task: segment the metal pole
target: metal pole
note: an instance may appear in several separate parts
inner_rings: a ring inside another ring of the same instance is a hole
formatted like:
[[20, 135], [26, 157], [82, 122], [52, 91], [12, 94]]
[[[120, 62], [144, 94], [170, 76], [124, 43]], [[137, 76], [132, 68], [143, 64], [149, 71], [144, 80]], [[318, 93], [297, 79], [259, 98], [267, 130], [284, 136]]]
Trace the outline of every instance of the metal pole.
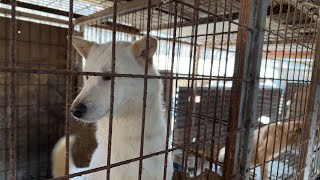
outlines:
[[[69, 151], [69, 142], [70, 128], [69, 124], [70, 110], [71, 93], [72, 89], [72, 76], [67, 76], [66, 79], [66, 97], [65, 102], [66, 106], [65, 117], [65, 128], [66, 144], [65, 163], [65, 175], [68, 175], [69, 173], [69, 158], [71, 154]], [[68, 32], [67, 51], [67, 70], [73, 70], [72, 51], [72, 44], [73, 24], [73, 0], [70, 0], [69, 3], [69, 17]]]

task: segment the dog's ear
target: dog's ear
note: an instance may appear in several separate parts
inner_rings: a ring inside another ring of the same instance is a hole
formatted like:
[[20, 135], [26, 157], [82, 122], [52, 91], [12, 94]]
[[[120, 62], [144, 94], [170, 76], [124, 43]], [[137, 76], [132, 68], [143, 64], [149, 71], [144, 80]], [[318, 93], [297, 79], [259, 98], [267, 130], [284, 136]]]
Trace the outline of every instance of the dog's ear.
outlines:
[[294, 122], [290, 122], [293, 124], [291, 124], [292, 128], [291, 127], [289, 131], [291, 131], [294, 135], [298, 136], [296, 135], [301, 135], [302, 133], [303, 123], [299, 121], [295, 123]]
[[83, 38], [76, 36], [72, 36], [72, 43], [75, 48], [78, 52], [79, 54], [86, 58], [88, 57], [89, 52], [93, 45], [95, 45], [95, 43], [93, 42], [88, 41], [83, 39]]
[[[134, 42], [131, 47], [131, 49], [136, 58], [140, 58], [147, 59], [149, 62], [150, 63], [152, 62], [152, 58], [155, 53], [157, 49], [157, 39], [151, 36], [150, 35], [148, 39], [147, 36], [145, 36], [139, 40]], [[148, 48], [147, 45], [147, 41], [148, 43]]]
[[294, 133], [297, 135], [301, 135], [302, 133], [302, 126], [299, 125], [294, 128]]

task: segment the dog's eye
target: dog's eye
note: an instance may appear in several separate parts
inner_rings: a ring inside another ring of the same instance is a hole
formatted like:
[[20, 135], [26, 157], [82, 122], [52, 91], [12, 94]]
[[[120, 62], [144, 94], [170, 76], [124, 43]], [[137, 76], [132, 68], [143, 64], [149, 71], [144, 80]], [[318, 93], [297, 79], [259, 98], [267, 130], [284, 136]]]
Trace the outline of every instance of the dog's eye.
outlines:
[[111, 80], [111, 76], [107, 75], [104, 75], [103, 74], [102, 79], [106, 81]]

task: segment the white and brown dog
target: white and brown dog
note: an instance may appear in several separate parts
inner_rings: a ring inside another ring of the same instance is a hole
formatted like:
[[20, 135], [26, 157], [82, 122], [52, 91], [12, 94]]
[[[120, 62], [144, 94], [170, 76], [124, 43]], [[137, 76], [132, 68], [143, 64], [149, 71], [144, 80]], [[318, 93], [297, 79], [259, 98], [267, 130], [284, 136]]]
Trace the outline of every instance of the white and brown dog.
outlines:
[[[144, 86], [144, 78], [115, 77], [114, 93], [112, 138], [111, 155], [111, 164], [139, 157], [140, 155], [140, 144], [142, 123]], [[74, 173], [83, 170], [106, 166], [107, 164], [109, 125], [110, 94], [111, 82], [111, 76], [86, 76], [84, 79], [84, 84], [83, 88], [72, 104], [70, 111], [75, 118], [84, 122], [96, 123], [97, 128], [96, 135], [98, 146], [93, 154], [89, 167], [80, 169], [74, 166], [72, 158], [70, 156], [70, 173]], [[147, 91], [145, 121], [143, 154], [146, 155], [165, 150], [166, 140], [166, 129], [167, 125], [164, 116], [164, 111], [162, 99], [162, 85], [160, 79], [147, 79]], [[144, 75], [145, 69], [145, 63], [148, 63], [148, 75], [159, 75], [159, 72], [153, 67], [152, 58], [156, 51], [157, 47], [157, 40], [152, 37], [145, 37], [133, 43], [127, 42], [116, 42], [115, 57], [115, 72], [121, 74]], [[112, 64], [112, 43], [98, 44], [90, 42], [78, 37], [73, 37], [73, 44], [76, 49], [86, 60], [84, 71], [93, 72], [102, 72], [106, 73], [111, 72]], [[152, 180], [163, 179], [165, 154], [143, 159], [142, 179], [147, 180]], [[139, 174], [139, 160], [131, 163], [112, 168], [110, 172], [110, 179], [115, 180], [128, 180], [137, 179]], [[52, 157], [53, 167], [52, 174], [56, 177], [64, 175], [64, 166], [65, 138], [62, 138], [55, 146]], [[73, 178], [78, 179], [95, 180], [106, 179], [106, 170]], [[169, 152], [168, 156], [167, 179], [171, 179], [173, 171], [171, 155]], [[71, 147], [74, 139], [71, 135]], [[147, 51], [147, 40], [149, 45]]]

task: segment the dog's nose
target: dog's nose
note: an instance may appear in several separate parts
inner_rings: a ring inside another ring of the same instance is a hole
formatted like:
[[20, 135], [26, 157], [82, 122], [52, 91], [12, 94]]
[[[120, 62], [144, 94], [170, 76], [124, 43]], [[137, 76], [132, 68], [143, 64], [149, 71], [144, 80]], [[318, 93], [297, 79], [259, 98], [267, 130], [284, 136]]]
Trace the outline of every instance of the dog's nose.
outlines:
[[73, 116], [79, 118], [80, 118], [85, 114], [87, 107], [86, 108], [85, 104], [81, 103], [79, 104], [74, 108], [73, 108], [70, 110]]

